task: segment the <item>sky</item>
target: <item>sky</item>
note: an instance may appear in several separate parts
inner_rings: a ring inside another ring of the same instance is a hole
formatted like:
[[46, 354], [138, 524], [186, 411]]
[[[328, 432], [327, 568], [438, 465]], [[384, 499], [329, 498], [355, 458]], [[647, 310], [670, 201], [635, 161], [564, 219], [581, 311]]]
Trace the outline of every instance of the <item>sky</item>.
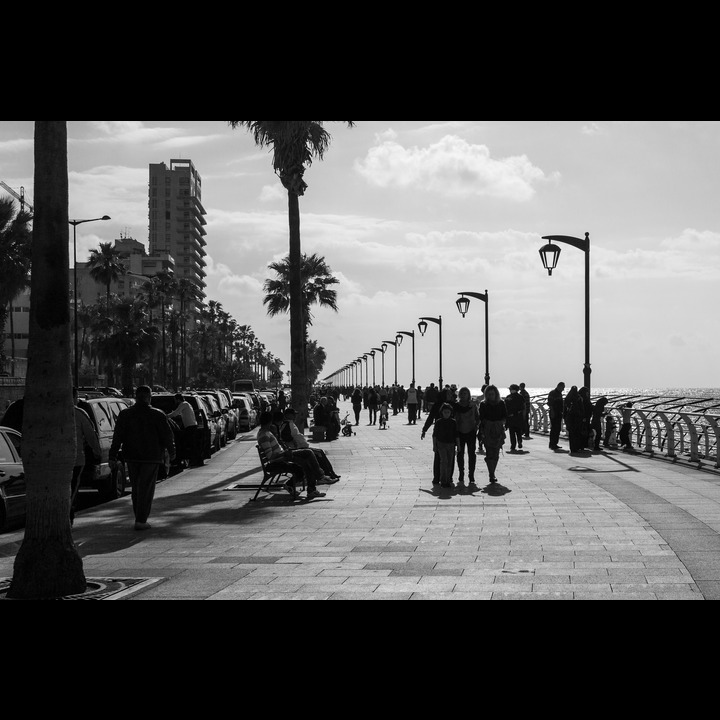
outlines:
[[[323, 159], [316, 159], [304, 175], [309, 188], [300, 200], [302, 252], [323, 256], [338, 281], [338, 312], [314, 307], [310, 337], [327, 351], [324, 378], [404, 331], [415, 331], [415, 379], [421, 387], [440, 380], [439, 326], [431, 322], [424, 338], [417, 328], [420, 317], [442, 317], [442, 373], [444, 382], [478, 388], [485, 376], [485, 303], [474, 298], [464, 319], [454, 304], [462, 291], [488, 293], [490, 378], [499, 387], [524, 381], [529, 388], [582, 385], [585, 348], [585, 253], [563, 244], [558, 266], [550, 278], [537, 253], [547, 235], [590, 237], [590, 354], [593, 388], [720, 388], [720, 335], [717, 312], [720, 271], [720, 121], [352, 121], [324, 121], [333, 141]], [[91, 247], [128, 235], [148, 245], [148, 165], [178, 159], [191, 159], [202, 178], [202, 202], [207, 212], [207, 300], [217, 300], [240, 325], [250, 325], [267, 350], [290, 367], [289, 316], [269, 317], [263, 304], [265, 280], [274, 276], [267, 266], [288, 253], [287, 195], [273, 171], [270, 151], [258, 148], [246, 129], [232, 129], [226, 121], [67, 121], [71, 220], [111, 215], [112, 221], [78, 226], [78, 260], [85, 261]], [[0, 121], [0, 180], [33, 199], [33, 121]], [[397, 351], [397, 381], [407, 387], [412, 378], [412, 342], [408, 336]], [[394, 381], [395, 351], [391, 345], [385, 356], [385, 383]], [[382, 381], [380, 353], [375, 358], [375, 382]]]

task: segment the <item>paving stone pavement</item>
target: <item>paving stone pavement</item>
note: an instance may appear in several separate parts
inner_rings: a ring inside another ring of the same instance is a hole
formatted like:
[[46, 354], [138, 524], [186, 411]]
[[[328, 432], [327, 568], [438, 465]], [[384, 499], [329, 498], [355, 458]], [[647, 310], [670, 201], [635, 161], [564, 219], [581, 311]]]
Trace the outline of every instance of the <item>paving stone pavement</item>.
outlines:
[[[261, 476], [253, 432], [231, 443], [202, 468], [188, 470], [158, 485], [149, 532], [135, 532], [129, 496], [79, 513], [73, 528], [87, 578], [149, 579], [121, 598], [128, 600], [654, 600], [720, 599], [720, 478], [714, 474], [660, 460], [614, 451], [580, 457], [551, 451], [544, 435], [525, 442], [522, 454], [504, 453], [497, 470], [498, 486], [489, 486], [482, 456], [478, 455], [477, 488], [456, 483], [452, 490], [432, 489], [432, 437], [420, 438], [422, 421], [408, 426], [406, 413], [391, 417], [387, 431], [369, 425], [366, 411], [352, 437], [321, 444], [343, 480], [325, 488], [326, 498], [295, 502], [282, 490], [251, 500]], [[22, 530], [0, 534], [0, 577], [12, 577], [12, 565], [22, 538]], [[341, 418], [351, 407], [341, 401]]]

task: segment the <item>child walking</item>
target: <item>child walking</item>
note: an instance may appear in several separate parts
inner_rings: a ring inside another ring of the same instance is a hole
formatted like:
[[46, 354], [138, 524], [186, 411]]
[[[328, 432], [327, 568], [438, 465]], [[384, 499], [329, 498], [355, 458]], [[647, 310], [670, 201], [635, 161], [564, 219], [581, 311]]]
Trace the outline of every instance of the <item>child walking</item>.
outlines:
[[433, 440], [434, 450], [438, 455], [440, 466], [440, 485], [444, 488], [452, 487], [451, 477], [453, 468], [454, 457], [458, 447], [458, 439], [459, 435], [457, 421], [452, 417], [453, 411], [453, 406], [445, 402], [440, 410], [440, 417], [435, 423], [433, 429]]

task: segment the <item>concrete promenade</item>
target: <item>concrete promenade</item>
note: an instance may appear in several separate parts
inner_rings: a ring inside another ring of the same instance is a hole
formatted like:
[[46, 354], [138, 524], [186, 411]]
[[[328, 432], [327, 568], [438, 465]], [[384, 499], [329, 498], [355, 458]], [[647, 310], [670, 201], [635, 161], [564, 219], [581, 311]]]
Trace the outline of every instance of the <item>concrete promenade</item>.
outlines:
[[[321, 488], [328, 496], [311, 502], [294, 502], [282, 490], [250, 502], [261, 476], [253, 432], [230, 444], [203, 467], [183, 472], [158, 486], [149, 532], [134, 532], [130, 496], [83, 512], [76, 517], [74, 533], [88, 579], [141, 579], [136, 588], [106, 599], [149, 600], [480, 600], [525, 599], [562, 600], [696, 600], [720, 598], [720, 477], [694, 468], [615, 450], [581, 458], [551, 451], [544, 435], [525, 442], [523, 454], [509, 454], [509, 442], [497, 470], [499, 485], [489, 487], [483, 457], [478, 455], [477, 488], [456, 485], [452, 490], [432, 490], [432, 438], [419, 439], [423, 420], [408, 427], [406, 413], [391, 418], [388, 430], [369, 427], [365, 411], [355, 436], [321, 444], [343, 480]], [[0, 534], [0, 578], [9, 578], [23, 531]], [[341, 418], [351, 407], [341, 402]]]

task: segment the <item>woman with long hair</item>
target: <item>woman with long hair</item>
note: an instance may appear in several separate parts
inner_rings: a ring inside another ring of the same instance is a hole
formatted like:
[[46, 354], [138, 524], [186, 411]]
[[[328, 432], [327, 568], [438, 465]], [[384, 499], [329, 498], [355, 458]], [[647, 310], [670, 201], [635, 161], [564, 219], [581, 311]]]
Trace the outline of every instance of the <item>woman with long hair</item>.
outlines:
[[362, 409], [363, 403], [363, 396], [362, 392], [359, 387], [356, 387], [352, 393], [351, 400], [356, 421], [355, 424], [357, 427], [359, 424], [360, 414]]
[[479, 410], [480, 423], [479, 438], [485, 448], [485, 462], [488, 468], [490, 484], [498, 483], [495, 473], [499, 461], [500, 451], [506, 439], [505, 426], [507, 415], [506, 407], [497, 387], [489, 384], [484, 393], [484, 400], [480, 403]]

